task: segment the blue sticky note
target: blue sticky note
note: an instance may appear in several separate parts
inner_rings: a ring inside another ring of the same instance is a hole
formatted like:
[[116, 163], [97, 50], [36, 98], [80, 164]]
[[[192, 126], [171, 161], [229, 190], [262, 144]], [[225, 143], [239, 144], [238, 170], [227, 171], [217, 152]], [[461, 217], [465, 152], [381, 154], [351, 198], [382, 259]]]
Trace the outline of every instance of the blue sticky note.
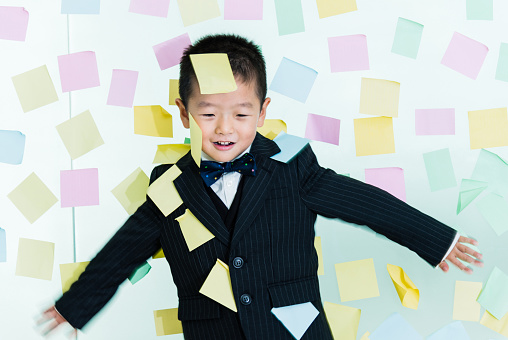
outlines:
[[278, 68], [269, 89], [304, 103], [305, 103], [317, 76], [318, 72], [308, 67], [291, 60], [284, 57], [281, 62]]
[[13, 164], [21, 164], [23, 159], [25, 143], [26, 136], [18, 131], [0, 130], [0, 162], [4, 163]]
[[100, 14], [100, 0], [62, 0], [61, 7], [61, 14]]
[[399, 313], [395, 313], [390, 316], [369, 336], [370, 340], [423, 340], [423, 338]]
[[6, 262], [6, 233], [4, 229], [0, 228], [0, 262]]
[[287, 163], [293, 158], [309, 143], [309, 139], [298, 137], [293, 135], [287, 134], [282, 130], [273, 140], [278, 146], [281, 150], [281, 152], [271, 157], [273, 159], [282, 162]]
[[461, 321], [457, 321], [447, 325], [429, 336], [428, 336], [426, 340], [471, 340], [463, 325]]
[[273, 307], [271, 311], [294, 337], [296, 339], [300, 339], [317, 316], [318, 316], [319, 312], [310, 301], [305, 303], [298, 304], [282, 307], [274, 308]]

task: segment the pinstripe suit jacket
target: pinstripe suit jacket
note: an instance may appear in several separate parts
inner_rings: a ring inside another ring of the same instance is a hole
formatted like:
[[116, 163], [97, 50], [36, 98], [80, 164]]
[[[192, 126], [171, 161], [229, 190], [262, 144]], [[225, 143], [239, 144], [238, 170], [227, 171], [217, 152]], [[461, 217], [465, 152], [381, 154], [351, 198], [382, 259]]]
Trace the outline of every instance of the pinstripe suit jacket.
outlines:
[[[380, 189], [320, 167], [310, 146], [305, 147], [300, 154], [287, 164], [269, 158], [280, 151], [274, 142], [257, 134], [250, 151], [255, 157], [258, 168], [256, 177], [246, 177], [235, 227], [231, 236], [206, 192], [190, 152], [176, 163], [183, 173], [173, 182], [184, 203], [166, 218], [149, 198], [126, 222], [91, 262], [86, 270], [56, 304], [56, 308], [75, 328], [81, 328], [110, 300], [119, 285], [144, 261], [162, 247], [178, 290], [179, 302], [178, 316], [182, 322], [186, 339], [292, 339], [291, 335], [269, 311], [273, 308], [311, 301], [321, 311], [302, 339], [332, 339], [322, 308], [317, 275], [318, 260], [314, 245], [314, 225], [317, 214], [364, 225], [415, 252], [432, 266], [437, 265], [447, 251], [455, 235], [455, 231]], [[234, 313], [198, 292], [217, 259], [228, 261], [232, 286], [238, 311]], [[178, 223], [175, 218], [183, 214], [187, 207], [216, 237], [189, 253]], [[155, 168], [151, 175], [151, 183], [172, 166], [162, 165]], [[235, 268], [232, 261], [236, 256], [245, 260], [242, 268]], [[250, 295], [251, 303], [245, 306], [239, 298], [244, 294]]]

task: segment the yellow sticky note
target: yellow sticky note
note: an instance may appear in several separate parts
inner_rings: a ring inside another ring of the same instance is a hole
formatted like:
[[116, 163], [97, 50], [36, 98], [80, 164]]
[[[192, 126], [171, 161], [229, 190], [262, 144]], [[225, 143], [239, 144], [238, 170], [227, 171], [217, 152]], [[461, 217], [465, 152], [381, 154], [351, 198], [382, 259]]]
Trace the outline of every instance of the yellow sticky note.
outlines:
[[370, 332], [365, 332], [363, 336], [362, 336], [360, 340], [370, 340], [369, 335], [370, 337]]
[[36, 240], [23, 238], [19, 238], [17, 261], [15, 276], [22, 276], [51, 281], [52, 277], [54, 258], [54, 243], [50, 242]]
[[164, 258], [165, 258], [165, 256], [162, 248], [158, 250], [152, 257], [153, 259]]
[[332, 333], [334, 339], [349, 340], [356, 340], [359, 323], [360, 322], [361, 310], [356, 308], [332, 303], [325, 301], [323, 305], [327, 320], [330, 326]]
[[182, 157], [189, 152], [191, 148], [191, 144], [166, 144], [162, 145], [158, 145], [157, 148], [156, 154], [154, 158], [153, 163], [167, 164], [174, 164]]
[[191, 54], [190, 57], [198, 82], [201, 94], [207, 94], [226, 93], [234, 91], [237, 89], [236, 83], [228, 57], [226, 53], [209, 53], [205, 54]]
[[74, 117], [56, 126], [58, 132], [70, 156], [73, 160], [104, 144], [104, 142], [98, 130], [94, 120], [89, 110], [87, 110]]
[[175, 99], [179, 98], [179, 79], [170, 79], [169, 88], [169, 105], [176, 105], [175, 100]]
[[272, 140], [282, 131], [286, 132], [287, 134], [287, 127], [286, 123], [282, 120], [278, 119], [266, 119], [263, 126], [262, 127], [258, 127], [257, 130], [263, 136]]
[[153, 182], [147, 189], [147, 194], [166, 217], [179, 207], [183, 203], [178, 192], [175, 187], [173, 181], [181, 174], [181, 170], [175, 165], [173, 166]]
[[356, 156], [360, 156], [384, 154], [395, 153], [395, 148], [392, 118], [386, 117], [376, 117], [372, 118], [368, 118], [354, 119], [355, 144], [356, 146]]
[[493, 109], [472, 111], [468, 111], [469, 121], [470, 143], [470, 149], [490, 148], [491, 147], [508, 146], [508, 127], [507, 108], [497, 108]]
[[397, 117], [398, 115], [399, 96], [400, 88], [400, 83], [393, 81], [380, 79], [362, 78], [361, 86], [360, 105], [359, 113], [390, 117]]
[[403, 306], [416, 310], [418, 308], [419, 298], [419, 291], [401, 267], [390, 264], [387, 264], [387, 269], [390, 276], [394, 285], [401, 302]]
[[506, 337], [508, 337], [508, 313], [507, 313], [499, 320], [497, 319], [487, 311], [486, 310], [480, 322], [483, 325]]
[[357, 7], [356, 0], [316, 0], [319, 14], [319, 18], [324, 18], [341, 14], [349, 12], [356, 11]]
[[156, 310], [154, 312], [154, 318], [156, 331], [156, 335], [160, 336], [184, 333], [183, 332], [182, 325], [180, 320], [178, 320], [178, 311], [177, 307], [172, 309]]
[[203, 244], [214, 238], [214, 235], [195, 217], [189, 209], [186, 209], [184, 214], [176, 218], [179, 223], [182, 233], [185, 239], [187, 245], [190, 252]]
[[341, 300], [343, 302], [367, 298], [379, 296], [379, 290], [373, 260], [371, 257], [370, 259], [366, 259], [341, 263], [335, 264], [335, 267]]
[[189, 114], [190, 127], [191, 145], [191, 154], [194, 160], [198, 167], [200, 167], [202, 147], [202, 132], [200, 128], [192, 116], [190, 112]]
[[121, 204], [127, 212], [129, 214], [133, 214], [137, 209], [140, 206], [146, 201], [146, 192], [149, 185], [149, 180], [148, 176], [144, 173], [142, 169], [138, 167], [138, 168], [112, 190], [113, 194]]
[[314, 244], [317, 252], [318, 258], [318, 275], [324, 275], [324, 270], [323, 259], [322, 250], [321, 237], [316, 235]]
[[24, 113], [49, 104], [58, 101], [58, 97], [46, 66], [44, 65], [13, 77], [12, 78], [13, 83]]
[[178, 0], [178, 5], [183, 23], [184, 27], [201, 22], [214, 18], [221, 16], [221, 14], [217, 0]]
[[7, 196], [17, 208], [25, 217], [32, 224], [59, 200], [56, 197], [34, 172], [32, 173], [12, 191]]
[[476, 300], [478, 296], [481, 291], [482, 287], [482, 282], [478, 282], [456, 281], [455, 286], [454, 302], [453, 311], [453, 320], [459, 320], [479, 322], [481, 306]]
[[199, 292], [204, 295], [221, 304], [237, 313], [237, 309], [232, 288], [228, 265], [223, 262], [218, 258], [216, 263], [208, 275]]
[[173, 138], [172, 116], [163, 108], [159, 105], [154, 105], [150, 106], [134, 106], [134, 132], [135, 134], [159, 137], [166, 137]]
[[60, 270], [62, 289], [62, 294], [69, 290], [71, 286], [74, 282], [78, 280], [79, 276], [83, 273], [90, 261], [84, 262], [70, 263], [64, 264], [60, 264]]

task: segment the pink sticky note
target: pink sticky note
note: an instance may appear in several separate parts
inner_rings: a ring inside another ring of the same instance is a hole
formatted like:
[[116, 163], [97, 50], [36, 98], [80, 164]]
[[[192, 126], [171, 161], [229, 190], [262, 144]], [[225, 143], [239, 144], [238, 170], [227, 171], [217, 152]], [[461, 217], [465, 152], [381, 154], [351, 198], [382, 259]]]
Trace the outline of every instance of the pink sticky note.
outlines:
[[396, 167], [390, 167], [386, 168], [379, 168], [365, 169], [365, 182], [375, 186], [388, 192], [402, 201], [406, 201], [406, 196], [404, 176], [403, 169]]
[[187, 33], [185, 33], [177, 37], [154, 46], [153, 47], [157, 60], [162, 71], [178, 64], [185, 48], [192, 44]]
[[16, 7], [0, 6], [0, 39], [12, 40], [19, 41], [25, 41], [29, 17], [29, 13], [22, 7]]
[[61, 207], [73, 207], [82, 206], [99, 205], [99, 199], [98, 174], [98, 168], [88, 168], [90, 169], [68, 170], [62, 170], [61, 173], [60, 183], [61, 201]]
[[126, 107], [132, 107], [135, 93], [138, 76], [138, 72], [136, 71], [123, 70], [117, 69], [113, 69], [113, 73], [108, 97], [107, 102], [108, 105], [112, 105]]
[[168, 13], [169, 6], [170, 0], [130, 0], [129, 12], [160, 17], [167, 17]]
[[262, 20], [263, 16], [263, 0], [225, 0], [224, 5], [224, 20]]
[[446, 109], [415, 109], [415, 123], [416, 135], [455, 135], [455, 109], [451, 108]]
[[312, 114], [308, 114], [305, 136], [305, 138], [318, 141], [326, 142], [332, 144], [339, 145], [340, 120], [338, 119], [323, 116]]
[[342, 36], [328, 38], [329, 53], [331, 69], [331, 72], [342, 72], [346, 71], [369, 70], [369, 62], [366, 36], [361, 34], [356, 35]]
[[446, 66], [472, 79], [476, 79], [488, 52], [488, 47], [479, 42], [465, 36], [459, 33], [455, 32], [442, 60], [441, 63]]
[[58, 56], [58, 60], [62, 90], [64, 92], [72, 91], [99, 86], [100, 84], [95, 52], [91, 51], [80, 52], [66, 55]]

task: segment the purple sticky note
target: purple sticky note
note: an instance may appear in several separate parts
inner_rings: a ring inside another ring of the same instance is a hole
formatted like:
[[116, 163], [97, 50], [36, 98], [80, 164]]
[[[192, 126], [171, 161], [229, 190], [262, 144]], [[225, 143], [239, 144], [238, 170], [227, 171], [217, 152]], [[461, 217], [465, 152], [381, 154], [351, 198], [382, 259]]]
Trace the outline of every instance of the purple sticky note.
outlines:
[[338, 119], [312, 114], [308, 114], [305, 137], [312, 140], [326, 142], [332, 144], [339, 145], [340, 120]]
[[224, 20], [262, 20], [263, 16], [263, 0], [224, 0]]
[[358, 70], [369, 70], [369, 62], [366, 36], [361, 34], [354, 35], [331, 37], [328, 38], [329, 54], [330, 58], [331, 72], [357, 71]]
[[126, 107], [132, 107], [135, 93], [138, 76], [138, 72], [136, 71], [113, 69], [113, 71], [110, 89], [107, 101], [107, 105], [112, 105]]
[[167, 17], [168, 13], [169, 6], [170, 0], [130, 0], [129, 12], [160, 17]]
[[185, 48], [192, 44], [187, 33], [185, 33], [177, 37], [154, 46], [153, 47], [157, 60], [162, 71], [178, 64]]
[[88, 168], [90, 169], [66, 170], [62, 170], [61, 173], [60, 183], [61, 201], [61, 207], [73, 207], [82, 206], [99, 205], [99, 199], [98, 174], [98, 168]]
[[455, 135], [455, 109], [451, 108], [445, 109], [415, 109], [415, 123], [416, 135]]
[[0, 6], [0, 39], [12, 40], [17, 41], [25, 41], [29, 17], [29, 13], [22, 7], [16, 7]]
[[58, 60], [62, 90], [64, 92], [68, 92], [88, 88], [95, 87], [100, 85], [97, 63], [95, 52], [91, 51], [80, 52], [66, 55], [58, 56]]
[[448, 47], [442, 59], [441, 63], [446, 66], [472, 79], [476, 79], [488, 52], [488, 47], [479, 42], [465, 36], [459, 33], [455, 32]]
[[387, 168], [381, 168], [365, 169], [365, 182], [375, 186], [388, 192], [402, 201], [406, 201], [406, 196], [404, 176], [403, 169], [396, 167], [391, 167]]

